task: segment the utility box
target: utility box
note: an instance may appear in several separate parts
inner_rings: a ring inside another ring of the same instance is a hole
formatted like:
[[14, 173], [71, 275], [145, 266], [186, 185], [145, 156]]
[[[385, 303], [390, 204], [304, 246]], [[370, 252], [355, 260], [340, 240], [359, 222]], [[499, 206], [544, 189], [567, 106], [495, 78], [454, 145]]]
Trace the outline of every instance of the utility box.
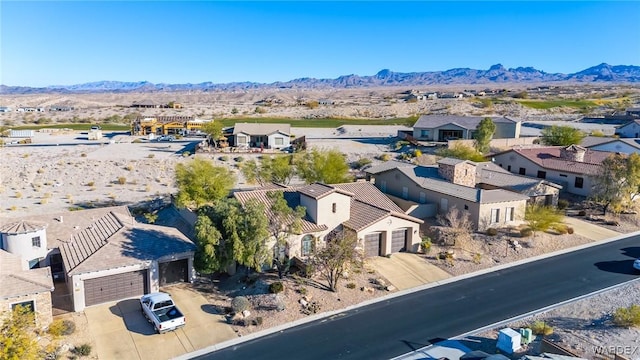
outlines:
[[521, 339], [521, 344], [526, 345], [527, 345], [533, 341], [533, 336], [532, 329], [528, 328], [522, 328], [520, 329]]
[[103, 136], [102, 131], [100, 130], [93, 130], [88, 133], [88, 140], [98, 140], [102, 138]]
[[521, 348], [521, 334], [518, 332], [510, 328], [506, 328], [499, 331], [497, 344], [497, 348], [505, 353], [512, 354], [517, 351]]

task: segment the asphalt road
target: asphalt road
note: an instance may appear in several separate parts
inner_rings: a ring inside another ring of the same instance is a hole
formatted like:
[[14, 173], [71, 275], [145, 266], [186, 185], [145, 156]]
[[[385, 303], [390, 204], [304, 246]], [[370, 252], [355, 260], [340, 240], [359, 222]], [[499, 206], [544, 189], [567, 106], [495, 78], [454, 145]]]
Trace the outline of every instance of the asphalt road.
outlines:
[[336, 315], [331, 318], [310, 323], [246, 342], [198, 357], [196, 359], [274, 359], [283, 357], [297, 359], [389, 359], [455, 336], [532, 311], [634, 279], [638, 276], [632, 268], [633, 259], [640, 257], [640, 237], [636, 236], [459, 281], [403, 296]]

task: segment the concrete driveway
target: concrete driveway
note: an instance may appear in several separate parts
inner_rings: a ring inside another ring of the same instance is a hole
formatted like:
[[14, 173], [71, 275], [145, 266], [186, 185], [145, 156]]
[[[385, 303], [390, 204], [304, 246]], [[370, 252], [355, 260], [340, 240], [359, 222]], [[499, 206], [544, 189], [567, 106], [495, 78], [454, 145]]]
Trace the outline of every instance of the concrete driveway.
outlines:
[[197, 292], [179, 286], [162, 289], [171, 294], [179, 309], [186, 315], [186, 326], [175, 331], [163, 334], [156, 334], [152, 326], [142, 315], [138, 299], [131, 299], [95, 306], [85, 309], [89, 328], [96, 342], [96, 351], [99, 359], [135, 359], [150, 360], [169, 359], [188, 352], [237, 337], [221, 315], [214, 314], [206, 299]]
[[451, 275], [436, 266], [429, 263], [417, 255], [410, 253], [393, 253], [390, 258], [384, 257], [376, 257], [367, 259], [368, 264], [400, 291], [402, 290], [433, 282], [439, 281], [451, 277]]
[[597, 241], [606, 239], [621, 235], [621, 233], [605, 228], [589, 222], [578, 219], [574, 217], [565, 216], [563, 222], [570, 226], [574, 228], [574, 233], [587, 238]]

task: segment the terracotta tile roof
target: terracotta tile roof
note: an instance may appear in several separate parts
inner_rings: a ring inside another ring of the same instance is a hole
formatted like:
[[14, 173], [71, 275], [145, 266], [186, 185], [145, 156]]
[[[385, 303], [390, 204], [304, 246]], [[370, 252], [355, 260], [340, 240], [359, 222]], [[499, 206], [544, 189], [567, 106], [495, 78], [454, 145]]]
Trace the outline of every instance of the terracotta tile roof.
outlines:
[[608, 152], [581, 148], [585, 150], [584, 161], [581, 162], [564, 159], [560, 157], [561, 147], [534, 147], [536, 148], [516, 149], [510, 150], [522, 156], [543, 168], [586, 175], [596, 175], [600, 168], [600, 164], [612, 153]]
[[[276, 191], [281, 191], [289, 207], [294, 208], [300, 205], [300, 195], [296, 188], [288, 188], [284, 189], [263, 189], [244, 191], [238, 191], [233, 194], [236, 199], [242, 204], [246, 204], [249, 200], [253, 199], [265, 205], [265, 211], [268, 217], [272, 217], [273, 213], [270, 208], [273, 202], [268, 195], [269, 192]], [[327, 226], [323, 224], [315, 224], [310, 218], [306, 217], [302, 219], [302, 233], [310, 233], [322, 231], [327, 229]]]
[[236, 123], [234, 126], [233, 134], [243, 133], [249, 135], [269, 135], [278, 132], [288, 135], [291, 133], [289, 124], [281, 124], [259, 123]]
[[0, 285], [0, 299], [5, 299], [13, 297], [21, 296], [53, 291], [54, 287], [52, 278], [49, 267], [29, 270], [22, 270], [21, 264], [22, 260], [19, 256], [0, 250]]
[[19, 234], [28, 233], [40, 230], [45, 229], [47, 224], [43, 223], [31, 221], [21, 220], [13, 223], [6, 224], [0, 227], [0, 233], [12, 235]]
[[317, 200], [322, 198], [332, 193], [338, 192], [348, 196], [354, 196], [354, 194], [336, 187], [319, 183], [315, 183], [296, 189], [299, 193], [307, 196]]
[[391, 215], [390, 211], [378, 208], [356, 200], [351, 202], [351, 211], [349, 220], [345, 221], [343, 225], [356, 231], [363, 229]]

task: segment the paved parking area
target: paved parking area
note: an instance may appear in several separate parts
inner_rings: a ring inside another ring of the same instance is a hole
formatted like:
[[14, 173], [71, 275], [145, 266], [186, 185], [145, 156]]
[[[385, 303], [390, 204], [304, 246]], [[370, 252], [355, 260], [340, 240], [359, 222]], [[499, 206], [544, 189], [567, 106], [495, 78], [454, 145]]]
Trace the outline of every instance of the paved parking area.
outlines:
[[142, 315], [138, 299], [129, 299], [96, 306], [85, 309], [89, 330], [92, 334], [96, 342], [96, 351], [99, 359], [131, 359], [152, 360], [169, 359], [195, 350], [237, 337], [230, 326], [226, 324], [222, 315], [212, 314], [208, 303], [204, 297], [196, 292], [182, 287], [171, 287], [162, 290], [171, 294], [177, 305], [186, 317], [186, 326], [175, 331], [163, 334], [156, 334], [152, 327]]
[[409, 253], [394, 253], [390, 258], [384, 257], [375, 257], [367, 260], [370, 265], [393, 285], [399, 290], [403, 290], [449, 278], [451, 275], [436, 266], [429, 263], [415, 254]]

